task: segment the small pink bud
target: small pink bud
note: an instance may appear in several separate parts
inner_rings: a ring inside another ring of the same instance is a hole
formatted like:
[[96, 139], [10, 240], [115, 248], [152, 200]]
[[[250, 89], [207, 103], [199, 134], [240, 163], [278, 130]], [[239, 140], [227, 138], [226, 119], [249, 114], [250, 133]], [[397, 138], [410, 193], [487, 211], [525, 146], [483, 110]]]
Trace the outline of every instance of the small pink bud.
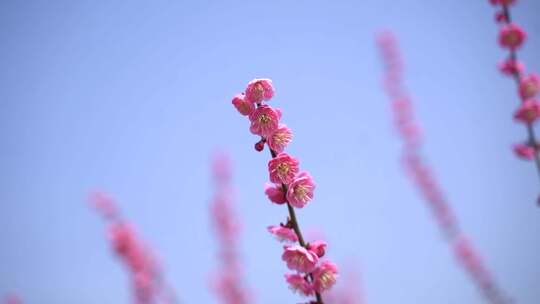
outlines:
[[504, 11], [497, 11], [495, 15], [495, 19], [497, 23], [504, 23], [508, 22], [508, 20]]
[[255, 150], [259, 152], [263, 151], [264, 150], [265, 142], [263, 138], [262, 140], [258, 141], [254, 146]]

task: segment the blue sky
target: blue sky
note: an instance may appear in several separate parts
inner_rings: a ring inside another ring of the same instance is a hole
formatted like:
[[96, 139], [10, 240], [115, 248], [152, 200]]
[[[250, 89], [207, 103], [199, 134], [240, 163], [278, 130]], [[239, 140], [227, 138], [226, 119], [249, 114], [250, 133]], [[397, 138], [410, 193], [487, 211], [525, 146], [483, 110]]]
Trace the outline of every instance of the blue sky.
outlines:
[[[207, 286], [208, 274], [216, 267], [215, 246], [207, 209], [212, 193], [209, 157], [216, 148], [229, 151], [234, 163], [234, 181], [238, 191], [238, 210], [244, 224], [242, 246], [247, 280], [256, 292], [258, 303], [295, 303], [299, 298], [291, 294], [281, 279], [286, 267], [280, 260], [281, 248], [266, 232], [265, 227], [283, 220], [287, 210], [269, 204], [263, 194], [268, 154], [253, 151], [255, 137], [249, 133], [247, 121], [233, 110], [229, 100], [254, 77], [272, 77], [277, 92], [272, 104], [282, 109], [283, 119], [296, 135], [288, 151], [300, 158], [302, 167], [310, 171], [318, 185], [314, 202], [298, 213], [303, 229], [322, 230], [330, 244], [328, 255], [340, 265], [353, 260], [360, 268], [368, 303], [481, 303], [481, 296], [455, 262], [422, 200], [403, 174], [399, 159], [401, 145], [392, 127], [388, 101], [381, 88], [382, 67], [373, 38], [380, 29], [392, 29], [399, 39], [406, 64], [407, 86], [412, 95], [426, 136], [425, 155], [433, 166], [465, 230], [470, 235], [502, 286], [520, 303], [539, 303], [540, 212], [534, 201], [538, 194], [538, 180], [532, 164], [515, 159], [509, 146], [525, 137], [525, 129], [510, 118], [518, 102], [513, 83], [499, 74], [494, 67], [505, 54], [496, 44], [497, 29], [493, 21], [493, 8], [485, 1], [365, 1], [2, 1], [0, 5], [0, 104], [0, 137], [3, 143], [0, 153], [0, 294], [14, 290], [28, 303], [129, 303], [130, 297], [127, 277], [104, 238], [104, 224], [85, 202], [90, 191], [100, 188], [116, 197], [124, 213], [161, 258], [167, 270], [167, 276], [184, 303], [216, 303]], [[530, 70], [540, 71], [540, 35], [539, 2], [522, 0], [513, 10], [515, 19], [528, 30], [529, 40], [520, 55]]]

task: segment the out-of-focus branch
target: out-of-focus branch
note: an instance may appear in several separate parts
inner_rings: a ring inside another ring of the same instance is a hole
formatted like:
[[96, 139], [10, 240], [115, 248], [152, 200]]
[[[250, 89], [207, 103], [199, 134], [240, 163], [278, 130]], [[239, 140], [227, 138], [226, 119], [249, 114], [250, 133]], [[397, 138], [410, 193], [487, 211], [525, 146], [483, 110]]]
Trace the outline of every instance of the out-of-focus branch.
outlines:
[[385, 68], [384, 79], [384, 88], [391, 102], [395, 126], [403, 142], [403, 159], [408, 175], [421, 194], [428, 206], [432, 211], [441, 230], [459, 261], [489, 303], [498, 304], [511, 302], [500, 288], [478, 252], [469, 239], [461, 230], [456, 217], [432, 169], [421, 155], [422, 139], [420, 127], [416, 119], [411, 99], [403, 85], [403, 64], [396, 39], [392, 33], [386, 32], [379, 35], [377, 41]]

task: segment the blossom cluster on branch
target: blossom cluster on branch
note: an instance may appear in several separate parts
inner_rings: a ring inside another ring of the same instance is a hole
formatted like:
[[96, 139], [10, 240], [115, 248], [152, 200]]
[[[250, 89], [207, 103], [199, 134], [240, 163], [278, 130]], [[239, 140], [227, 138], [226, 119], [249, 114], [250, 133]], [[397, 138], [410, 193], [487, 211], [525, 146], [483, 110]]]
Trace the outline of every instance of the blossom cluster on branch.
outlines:
[[103, 193], [97, 192], [90, 197], [90, 203], [102, 216], [108, 222], [108, 238], [115, 253], [126, 266], [129, 271], [130, 278], [133, 288], [133, 299], [135, 304], [152, 304], [157, 303], [170, 304], [177, 303], [173, 291], [167, 285], [162, 274], [160, 267], [155, 257], [148, 247], [143, 243], [131, 225], [122, 218], [114, 201], [109, 197]]
[[[508, 51], [508, 56], [498, 66], [501, 73], [513, 78], [517, 87], [517, 94], [521, 102], [519, 107], [514, 113], [514, 119], [518, 122], [523, 123], [527, 129], [527, 138], [524, 142], [518, 143], [513, 146], [514, 153], [520, 158], [526, 160], [534, 160], [539, 176], [540, 174], [540, 156], [539, 158], [540, 145], [536, 137], [534, 126], [535, 122], [540, 118], [540, 103], [537, 98], [540, 88], [540, 77], [534, 73], [526, 73], [524, 64], [517, 59], [517, 50], [522, 47], [527, 38], [527, 34], [522, 27], [512, 21], [509, 9], [511, 5], [515, 4], [516, 0], [490, 0], [490, 3], [497, 8], [495, 19], [500, 26], [498, 40], [501, 47]], [[540, 196], [537, 201], [540, 205]]]
[[497, 284], [494, 277], [488, 269], [480, 255], [464, 232], [459, 228], [458, 221], [431, 168], [421, 155], [422, 140], [421, 129], [415, 118], [414, 110], [411, 99], [403, 85], [403, 64], [396, 39], [392, 33], [386, 32], [379, 36], [377, 42], [385, 65], [384, 82], [384, 88], [391, 101], [392, 110], [394, 117], [394, 124], [404, 143], [403, 148], [403, 160], [408, 175], [416, 186], [432, 211], [437, 222], [458, 260], [463, 267], [483, 294], [488, 302], [495, 304], [509, 303], [510, 301]]
[[248, 83], [244, 93], [234, 96], [232, 103], [240, 114], [248, 117], [250, 124], [250, 132], [261, 138], [255, 145], [255, 150], [262, 151], [267, 145], [272, 157], [268, 164], [269, 182], [265, 187], [265, 192], [271, 202], [278, 205], [286, 205], [289, 215], [285, 223], [268, 227], [268, 231], [281, 241], [289, 243], [283, 247], [282, 259], [290, 270], [295, 272], [284, 275], [286, 280], [292, 290], [306, 297], [316, 297], [308, 303], [323, 304], [322, 293], [328, 290], [336, 283], [338, 270], [336, 265], [328, 260], [322, 260], [327, 244], [320, 240], [308, 243], [304, 241], [295, 213], [295, 208], [303, 208], [313, 200], [315, 184], [310, 174], [306, 171], [300, 170], [300, 164], [299, 160], [283, 151], [292, 140], [292, 132], [286, 125], [281, 123], [282, 111], [264, 103], [274, 97], [274, 88], [271, 79], [254, 79]]
[[241, 304], [254, 303], [253, 296], [245, 284], [243, 284], [241, 259], [238, 252], [238, 243], [240, 226], [238, 220], [235, 215], [233, 195], [234, 195], [231, 184], [231, 167], [229, 159], [223, 153], [215, 156], [213, 163], [212, 170], [215, 188], [215, 192], [210, 209], [211, 218], [218, 241], [219, 249], [218, 253], [219, 269], [212, 276], [212, 286], [220, 303], [227, 304]]

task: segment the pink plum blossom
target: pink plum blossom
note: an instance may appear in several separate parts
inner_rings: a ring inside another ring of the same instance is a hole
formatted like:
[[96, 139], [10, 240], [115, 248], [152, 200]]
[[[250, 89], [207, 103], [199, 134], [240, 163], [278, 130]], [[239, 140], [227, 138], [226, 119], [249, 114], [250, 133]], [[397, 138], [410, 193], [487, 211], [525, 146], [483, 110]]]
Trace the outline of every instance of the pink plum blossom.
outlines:
[[265, 183], [265, 193], [271, 202], [275, 203], [276, 204], [284, 204], [286, 201], [285, 193], [282, 186], [280, 185], [273, 184], [269, 183]]
[[312, 242], [310, 242], [308, 247], [309, 249], [310, 250], [316, 253], [319, 258], [324, 256], [326, 247], [327, 247], [327, 243], [323, 241], [319, 240], [316, 241]]
[[267, 137], [273, 134], [278, 128], [279, 120], [281, 116], [281, 112], [266, 105], [262, 105], [250, 114], [249, 117], [251, 124], [250, 129], [251, 133], [262, 136]]
[[284, 252], [282, 255], [282, 260], [286, 262], [288, 268], [303, 273], [308, 273], [312, 272], [315, 268], [318, 261], [317, 254], [299, 245], [291, 245], [289, 246], [284, 246]]
[[528, 145], [524, 144], [517, 144], [513, 146], [514, 153], [519, 157], [525, 160], [533, 160], [536, 152], [535, 149]]
[[527, 35], [525, 31], [518, 25], [514, 24], [509, 24], [502, 27], [499, 33], [499, 44], [503, 47], [514, 50], [520, 47], [526, 39]]
[[498, 66], [500, 71], [504, 74], [509, 76], [522, 73], [524, 69], [524, 65], [520, 62], [517, 60], [510, 58], [509, 58], [505, 60], [501, 62], [500, 62]]
[[284, 152], [282, 152], [274, 158], [269, 161], [268, 166], [270, 177], [270, 181], [274, 183], [279, 183], [288, 184], [292, 182], [299, 170], [299, 161], [295, 158]]
[[255, 110], [255, 103], [251, 102], [246, 99], [244, 94], [238, 94], [233, 97], [232, 103], [241, 115], [248, 116]]
[[272, 84], [272, 80], [268, 79], [255, 79], [249, 82], [245, 92], [247, 100], [253, 103], [259, 103], [264, 100], [270, 100], [274, 95], [274, 89]]
[[277, 153], [281, 153], [287, 145], [291, 142], [292, 138], [292, 132], [286, 125], [282, 124], [281, 124], [275, 132], [267, 138], [268, 144], [270, 148], [271, 149], [275, 152]]
[[290, 289], [298, 293], [303, 296], [309, 296], [313, 294], [314, 292], [312, 285], [307, 281], [305, 277], [299, 274], [286, 274], [285, 276], [286, 280], [289, 285]]
[[329, 289], [336, 283], [338, 270], [336, 265], [330, 261], [323, 261], [320, 266], [315, 269], [313, 273], [313, 284], [314, 288], [317, 292], [321, 292], [325, 291]]
[[537, 100], [530, 99], [522, 103], [518, 109], [514, 114], [514, 118], [519, 121], [521, 121], [525, 123], [532, 123], [536, 120], [537, 120], [540, 115], [540, 105]]
[[280, 241], [284, 241], [297, 242], [298, 238], [296, 234], [293, 229], [281, 226], [270, 226], [267, 228], [270, 233], [276, 236], [276, 238]]
[[521, 79], [519, 86], [519, 92], [522, 99], [525, 100], [532, 98], [536, 96], [540, 90], [540, 77], [538, 77], [538, 75], [533, 73]]
[[307, 172], [303, 172], [298, 174], [294, 180], [289, 185], [286, 197], [288, 202], [293, 206], [297, 208], [303, 208], [307, 203], [313, 199], [313, 195], [315, 187], [312, 177]]

